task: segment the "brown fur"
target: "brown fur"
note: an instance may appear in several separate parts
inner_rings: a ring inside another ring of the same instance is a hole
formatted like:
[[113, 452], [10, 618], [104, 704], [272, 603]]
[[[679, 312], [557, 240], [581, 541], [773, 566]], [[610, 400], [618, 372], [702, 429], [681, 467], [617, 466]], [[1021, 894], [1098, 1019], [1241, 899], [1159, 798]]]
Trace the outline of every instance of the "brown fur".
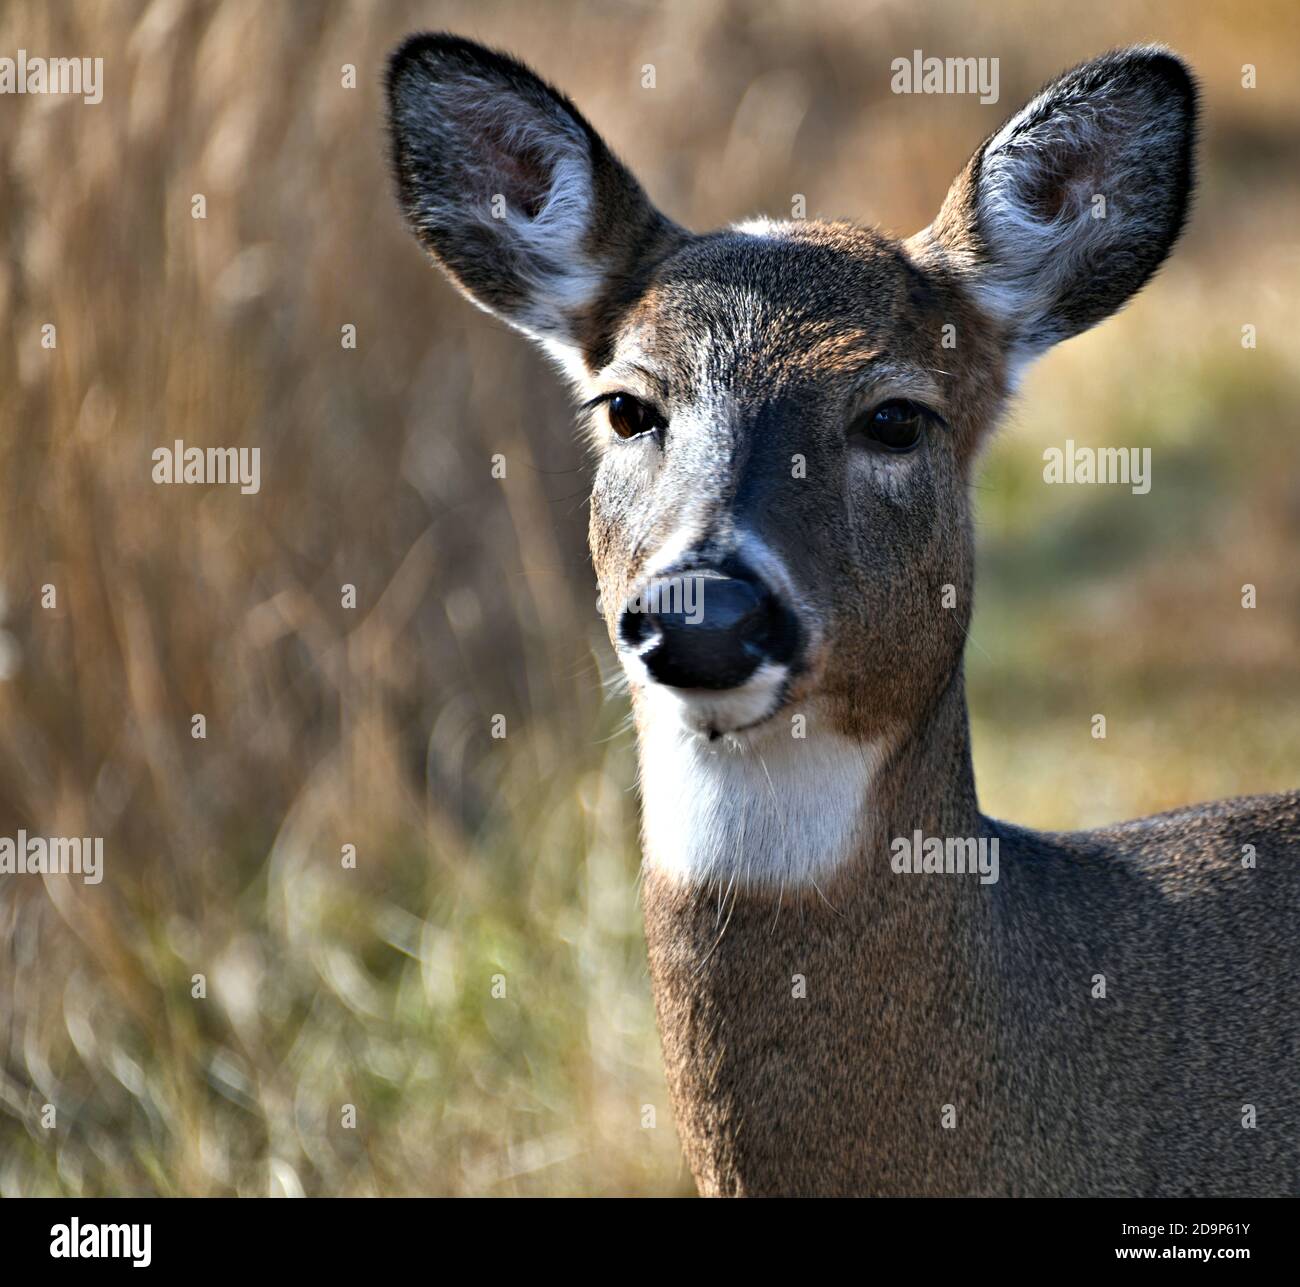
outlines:
[[[571, 104], [514, 60], [451, 36], [425, 36], [397, 51], [389, 79], [398, 186], [416, 234], [463, 290], [512, 322], [577, 356], [587, 395], [621, 392], [656, 407], [665, 427], [635, 442], [617, 442], [595, 412], [601, 459], [592, 496], [590, 543], [615, 647], [621, 608], [675, 532], [689, 531], [693, 566], [715, 567], [753, 536], [778, 557], [796, 588], [803, 645], [762, 732], [719, 753], [756, 757], [792, 710], [808, 714], [810, 736], [877, 756], [852, 849], [829, 881], [789, 888], [747, 883], [746, 799], [737, 802], [730, 882], [682, 880], [650, 862], [644, 892], [651, 975], [679, 1133], [702, 1192], [721, 1194], [1225, 1194], [1294, 1192], [1300, 1179], [1300, 956], [1293, 941], [1300, 910], [1300, 795], [1232, 801], [1077, 835], [1034, 834], [981, 816], [972, 773], [962, 667], [974, 569], [969, 494], [976, 454], [1002, 411], [1015, 364], [1115, 312], [1156, 270], [1180, 233], [1190, 196], [1197, 93], [1188, 70], [1165, 50], [1143, 48], [1108, 55], [1067, 73], [980, 148], [954, 184], [933, 226], [905, 242], [846, 224], [798, 223], [693, 236], [660, 215]], [[985, 837], [1000, 843], [1000, 880], [894, 874], [889, 843], [919, 830], [929, 837]], [[923, 442], [904, 459], [865, 455], [848, 430], [860, 413], [901, 397], [930, 408]], [[590, 226], [529, 221], [583, 194]], [[481, 203], [506, 189], [515, 221], [486, 220]], [[650, 718], [645, 687], [632, 691], [643, 743]], [[569, 262], [533, 234], [555, 226]], [[1096, 189], [1108, 199], [1106, 220], [1090, 217]], [[1242, 866], [1245, 845], [1258, 850], [1258, 869]]]
[[[703, 1193], [717, 1195], [857, 1195], [1206, 1196], [1295, 1193], [1299, 1178], [1300, 1088], [1292, 1070], [1300, 1044], [1300, 974], [1293, 938], [1300, 915], [1300, 794], [1231, 802], [1093, 832], [1050, 836], [1019, 830], [977, 814], [959, 674], [917, 736], [900, 749], [882, 776], [882, 802], [859, 854], [831, 888], [784, 898], [678, 887], [651, 869], [643, 889], [651, 970], [668, 1077], [683, 1147]], [[889, 868], [888, 840], [919, 826], [928, 834], [997, 836], [1001, 846], [1001, 879], [988, 888], [962, 878], [898, 877]], [[1242, 869], [1244, 844], [1259, 846], [1261, 870]], [[1259, 1126], [1243, 1130], [1245, 1104], [1257, 1107]], [[1097, 973], [1107, 979], [1106, 999], [1091, 996]], [[955, 1128], [943, 1127], [944, 1105], [955, 1108]], [[806, 998], [793, 997], [796, 975], [806, 979]]]

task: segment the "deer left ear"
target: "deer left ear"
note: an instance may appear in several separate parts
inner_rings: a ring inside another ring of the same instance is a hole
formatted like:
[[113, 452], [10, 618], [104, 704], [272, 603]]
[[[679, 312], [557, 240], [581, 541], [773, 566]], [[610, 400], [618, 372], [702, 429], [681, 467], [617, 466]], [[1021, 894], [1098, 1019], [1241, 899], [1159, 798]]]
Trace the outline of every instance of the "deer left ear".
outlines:
[[638, 294], [647, 268], [683, 233], [650, 204], [640, 187], [570, 101], [513, 58], [447, 33], [412, 36], [391, 56], [388, 72], [389, 125], [400, 200], [414, 234], [468, 298], [545, 344], [596, 361], [616, 313]]
[[1197, 93], [1190, 71], [1180, 59], [1161, 47], [1145, 46], [1119, 51], [1080, 65], [1047, 86], [977, 150], [951, 190], [934, 224], [911, 243], [919, 254], [938, 252], [987, 313], [1006, 327], [1013, 354], [1022, 361], [1110, 316], [1141, 288], [1165, 259], [1184, 226], [1192, 189]]

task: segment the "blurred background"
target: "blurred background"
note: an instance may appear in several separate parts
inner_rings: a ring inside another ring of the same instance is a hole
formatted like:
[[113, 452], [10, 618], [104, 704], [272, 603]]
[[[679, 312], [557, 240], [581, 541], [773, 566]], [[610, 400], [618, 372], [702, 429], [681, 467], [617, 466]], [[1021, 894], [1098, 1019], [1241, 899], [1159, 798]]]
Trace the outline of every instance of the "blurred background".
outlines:
[[[905, 235], [926, 224], [972, 149], [1050, 75], [1115, 44], [1159, 38], [1191, 58], [1203, 80], [1205, 119], [1201, 193], [1188, 235], [1162, 276], [1117, 320], [1053, 352], [1035, 368], [978, 481], [979, 605], [967, 656], [976, 766], [985, 811], [1044, 828], [1082, 827], [1218, 796], [1296, 788], [1300, 758], [1300, 364], [1294, 308], [1300, 289], [1300, 12], [1292, 1], [1000, 4], [862, 0], [683, 0], [679, 3], [7, 2], [0, 11], [0, 55], [103, 57], [104, 98], [0, 97], [0, 834], [103, 835], [105, 881], [0, 876], [0, 1194], [674, 1194], [694, 1191], [679, 1155], [659, 1062], [639, 923], [634, 752], [584, 549], [589, 470], [560, 381], [524, 342], [453, 295], [399, 224], [386, 169], [380, 78], [384, 55], [410, 29], [445, 27], [510, 49], [569, 92], [669, 214], [698, 229], [761, 213], [858, 218]], [[1043, 485], [1042, 448], [1064, 442], [1151, 446], [1153, 491]], [[262, 490], [153, 484], [151, 451], [180, 438], [188, 445], [261, 447]], [[1000, 59], [1000, 101], [890, 93], [890, 60], [912, 53]]]

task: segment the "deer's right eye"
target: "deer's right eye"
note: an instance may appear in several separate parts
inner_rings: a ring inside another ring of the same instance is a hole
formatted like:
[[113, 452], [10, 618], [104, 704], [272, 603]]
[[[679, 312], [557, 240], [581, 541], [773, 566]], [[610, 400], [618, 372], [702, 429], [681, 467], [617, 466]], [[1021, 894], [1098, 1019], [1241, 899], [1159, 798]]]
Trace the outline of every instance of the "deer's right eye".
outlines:
[[664, 428], [667, 424], [655, 409], [629, 394], [617, 393], [607, 400], [607, 413], [611, 427], [620, 438], [628, 439]]
[[893, 399], [881, 404], [858, 418], [850, 427], [850, 439], [876, 450], [901, 455], [914, 450], [919, 444], [927, 421], [933, 419], [933, 413], [916, 403], [903, 399]]

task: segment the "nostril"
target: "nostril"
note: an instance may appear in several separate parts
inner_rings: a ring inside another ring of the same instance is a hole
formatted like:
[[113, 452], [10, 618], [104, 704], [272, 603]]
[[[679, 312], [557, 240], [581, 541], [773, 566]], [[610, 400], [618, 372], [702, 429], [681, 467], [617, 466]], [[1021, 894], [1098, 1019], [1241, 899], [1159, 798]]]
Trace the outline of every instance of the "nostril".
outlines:
[[746, 644], [760, 651], [764, 649], [773, 630], [774, 620], [774, 602], [769, 599], [760, 604], [745, 618], [740, 628], [742, 638]]
[[792, 660], [798, 645], [798, 626], [792, 613], [773, 595], [766, 593], [741, 625], [740, 634], [746, 650], [763, 660], [786, 664]]
[[655, 630], [654, 618], [649, 614], [641, 610], [636, 601], [631, 601], [621, 614], [618, 627], [619, 638], [623, 645], [634, 650], [640, 649], [651, 637]]

